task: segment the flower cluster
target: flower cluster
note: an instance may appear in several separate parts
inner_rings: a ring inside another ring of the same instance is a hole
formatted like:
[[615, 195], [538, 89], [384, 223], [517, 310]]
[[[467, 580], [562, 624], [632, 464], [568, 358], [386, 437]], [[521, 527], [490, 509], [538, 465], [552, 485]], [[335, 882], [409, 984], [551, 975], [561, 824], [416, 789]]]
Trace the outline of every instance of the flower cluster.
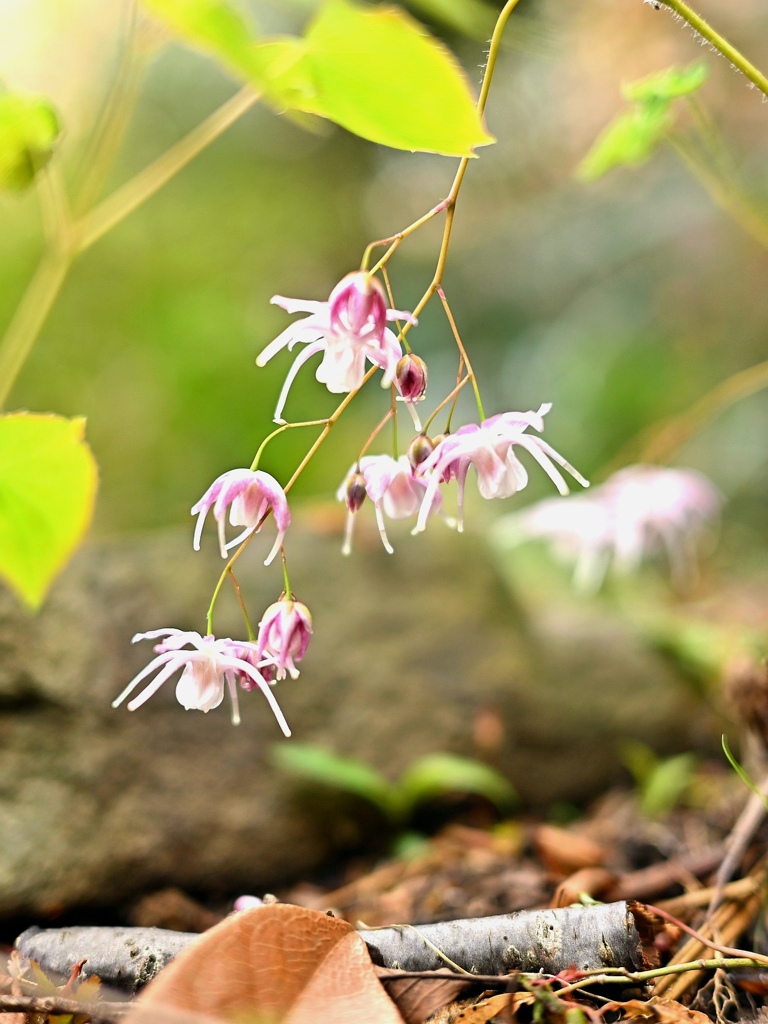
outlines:
[[540, 433], [544, 427], [543, 417], [552, 406], [543, 404], [536, 412], [511, 412], [495, 415], [477, 424], [469, 424], [433, 442], [424, 437], [411, 446], [409, 455], [396, 460], [386, 455], [364, 457], [352, 467], [337, 496], [346, 502], [349, 511], [344, 553], [350, 551], [353, 519], [366, 495], [374, 502], [379, 530], [385, 549], [392, 554], [392, 548], [386, 534], [384, 518], [401, 519], [418, 516], [413, 533], [423, 532], [428, 520], [442, 505], [441, 487], [455, 478], [458, 491], [458, 530], [463, 530], [465, 485], [470, 466], [475, 468], [480, 494], [485, 498], [506, 498], [525, 487], [528, 480], [527, 471], [515, 453], [515, 447], [526, 450], [550, 477], [562, 495], [570, 493], [568, 486], [556, 463], [587, 488], [588, 482], [571, 465], [542, 438], [526, 433], [529, 427]]
[[644, 558], [665, 551], [674, 577], [680, 584], [691, 576], [699, 543], [717, 519], [722, 503], [721, 495], [706, 477], [694, 470], [638, 465], [620, 470], [588, 495], [573, 497], [566, 502], [545, 500], [499, 521], [496, 526], [498, 540], [504, 544], [515, 544], [528, 539], [542, 538], [550, 541], [557, 555], [575, 565], [574, 582], [580, 589], [591, 591], [599, 589], [611, 564], [621, 573], [636, 569]]
[[[428, 375], [426, 362], [412, 352], [404, 337], [417, 320], [410, 312], [389, 308], [381, 283], [365, 270], [343, 277], [325, 302], [272, 298], [288, 312], [309, 314], [289, 326], [263, 350], [257, 361], [261, 367], [283, 349], [305, 346], [289, 368], [274, 417], [280, 425], [268, 439], [291, 426], [281, 419], [288, 393], [299, 370], [314, 354], [323, 355], [315, 376], [333, 393], [348, 394], [360, 388], [371, 367], [381, 369], [382, 383], [409, 408], [418, 432], [402, 455], [364, 454], [376, 434], [396, 412], [396, 402], [370, 437], [337, 493], [349, 510], [343, 552], [350, 552], [355, 517], [367, 498], [371, 500], [384, 549], [392, 553], [385, 520], [414, 519], [413, 534], [422, 533], [431, 517], [443, 513], [446, 488], [455, 481], [457, 494], [456, 528], [463, 530], [466, 482], [472, 467], [482, 498], [507, 498], [526, 487], [529, 473], [519, 455], [536, 462], [563, 497], [570, 492], [563, 470], [585, 488], [590, 484], [541, 436], [550, 404], [525, 412], [506, 412], [485, 418], [467, 355], [449, 314], [460, 351], [458, 386], [437, 408], [445, 406], [470, 379], [474, 382], [481, 421], [432, 437], [420, 427], [414, 404], [424, 399]], [[139, 708], [171, 678], [176, 677], [176, 698], [185, 708], [207, 711], [219, 706], [229, 692], [234, 724], [240, 721], [240, 692], [261, 691], [286, 737], [291, 733], [274, 694], [274, 687], [288, 677], [296, 680], [312, 634], [312, 617], [307, 607], [295, 599], [288, 580], [284, 541], [292, 519], [285, 491], [276, 478], [256, 467], [265, 441], [251, 467], [228, 470], [215, 480], [190, 510], [197, 517], [192, 546], [198, 551], [209, 512], [216, 523], [220, 553], [224, 559], [237, 547], [220, 578], [208, 615], [207, 635], [168, 627], [138, 634], [133, 640], [155, 639], [155, 657], [134, 677], [114, 704], [128, 700], [128, 710]], [[690, 471], [635, 467], [618, 474], [590, 496], [542, 502], [505, 521], [516, 537], [547, 537], [577, 562], [577, 579], [598, 586], [611, 559], [621, 568], [633, 568], [647, 552], [664, 547], [674, 568], [682, 572], [690, 561], [692, 543], [719, 509], [719, 495], [705, 479]], [[269, 565], [281, 551], [285, 588], [280, 598], [265, 610], [254, 633], [232, 568], [235, 559], [271, 516], [277, 533], [264, 565]], [[213, 607], [227, 575], [233, 580], [248, 628], [248, 641], [215, 637], [212, 627]], [[346, 404], [344, 400], [334, 416], [323, 422], [326, 434]], [[239, 532], [228, 540], [227, 524]], [[388, 327], [396, 321], [398, 334]]]

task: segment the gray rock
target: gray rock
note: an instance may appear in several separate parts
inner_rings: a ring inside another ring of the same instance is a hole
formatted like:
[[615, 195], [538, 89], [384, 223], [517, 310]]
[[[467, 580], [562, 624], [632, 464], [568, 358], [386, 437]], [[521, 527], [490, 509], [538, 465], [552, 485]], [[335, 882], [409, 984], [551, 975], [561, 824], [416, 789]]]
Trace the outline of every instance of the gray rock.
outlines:
[[[41, 615], [29, 616], [6, 594], [0, 594], [0, 914], [43, 913], [78, 904], [110, 903], [167, 883], [212, 895], [268, 888], [312, 870], [361, 837], [362, 806], [318, 790], [308, 805], [297, 782], [270, 767], [270, 747], [284, 739], [259, 692], [242, 695], [243, 725], [233, 729], [225, 705], [207, 715], [181, 709], [169, 684], [134, 714], [109, 702], [152, 656], [151, 643], [129, 644], [133, 633], [167, 625], [204, 631], [205, 613], [221, 564], [211, 537], [202, 553], [192, 553], [188, 532], [87, 546], [58, 581]], [[636, 737], [662, 750], [687, 749], [703, 721], [686, 684], [623, 623], [579, 608], [531, 623], [505, 590], [479, 540], [447, 533], [438, 524], [423, 537], [398, 536], [394, 558], [362, 531], [353, 557], [342, 558], [338, 534], [292, 526], [289, 553], [293, 585], [314, 614], [315, 633], [299, 679], [280, 682], [277, 693], [296, 740], [328, 744], [340, 753], [361, 757], [395, 778], [406, 764], [428, 751], [474, 754], [473, 723], [478, 710], [491, 707], [501, 716], [507, 732], [497, 761], [529, 806], [585, 798], [603, 788], [617, 773], [616, 746], [622, 738]], [[237, 573], [255, 620], [283, 587], [280, 566], [262, 567], [260, 540], [243, 556]], [[239, 610], [228, 587], [216, 612], [217, 635], [244, 636]]]

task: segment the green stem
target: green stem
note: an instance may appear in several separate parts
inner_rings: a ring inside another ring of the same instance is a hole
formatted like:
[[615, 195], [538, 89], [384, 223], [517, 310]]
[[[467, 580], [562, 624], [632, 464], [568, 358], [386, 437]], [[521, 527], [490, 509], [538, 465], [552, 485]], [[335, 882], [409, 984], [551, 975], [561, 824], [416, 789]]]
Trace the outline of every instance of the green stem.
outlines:
[[71, 253], [64, 249], [50, 249], [44, 253], [8, 327], [0, 347], [0, 410], [4, 406], [20, 372], [34, 344], [65, 279], [71, 263]]
[[76, 225], [79, 240], [77, 247], [79, 252], [87, 249], [153, 195], [243, 115], [260, 97], [249, 87], [245, 87], [228, 100], [182, 139], [98, 205]]
[[[345, 396], [331, 416], [326, 420], [317, 421], [324, 424], [324, 428], [307, 453], [284, 488], [284, 493], [288, 493], [299, 477], [304, 469], [326, 438], [342, 413], [367, 382], [378, 371], [378, 367], [372, 366], [366, 374], [359, 388]], [[216, 604], [225, 580], [237, 560], [245, 550], [257, 533], [258, 528], [269, 513], [267, 512], [258, 526], [239, 546], [224, 568], [215, 587], [207, 613], [206, 621], [208, 635], [213, 634], [213, 617]]]
[[437, 291], [453, 334], [463, 362], [466, 367], [468, 377], [471, 379], [473, 389], [479, 414], [481, 421], [485, 419], [485, 414], [476, 378], [461, 338], [454, 318], [443, 289], [439, 285]]
[[239, 585], [231, 568], [228, 574], [235, 590], [236, 596], [245, 620], [249, 641], [255, 641], [256, 635], [251, 623], [250, 619]]
[[668, 140], [677, 154], [715, 202], [719, 206], [754, 240], [768, 250], [768, 222], [754, 210], [737, 189], [730, 187], [716, 172], [712, 172], [706, 165], [703, 159], [695, 153], [694, 149], [681, 138], [671, 135]]
[[660, 2], [680, 16], [684, 20], [737, 68], [759, 89], [768, 97], [768, 79], [734, 47], [705, 21], [681, 0], [660, 0]]
[[287, 563], [284, 546], [281, 546], [281, 559], [284, 584], [284, 595], [287, 600], [293, 600], [293, 593], [291, 588], [289, 576], [287, 568]]
[[78, 215], [92, 208], [96, 202], [112, 167], [125, 135], [138, 95], [146, 52], [138, 43], [139, 17], [136, 0], [127, 0], [124, 32], [125, 40], [115, 76], [95, 125], [81, 162], [82, 171], [81, 184], [75, 195], [73, 204]]
[[434, 410], [426, 422], [423, 429], [424, 434], [428, 433], [431, 424], [442, 409], [458, 396], [461, 390], [470, 380], [470, 376], [465, 376], [447, 396], [442, 401]]
[[324, 425], [328, 422], [325, 418], [316, 420], [296, 422], [294, 423], [283, 423], [269, 434], [262, 442], [258, 449], [250, 467], [250, 471], [256, 471], [264, 450], [270, 441], [280, 434], [289, 429], [309, 426]]

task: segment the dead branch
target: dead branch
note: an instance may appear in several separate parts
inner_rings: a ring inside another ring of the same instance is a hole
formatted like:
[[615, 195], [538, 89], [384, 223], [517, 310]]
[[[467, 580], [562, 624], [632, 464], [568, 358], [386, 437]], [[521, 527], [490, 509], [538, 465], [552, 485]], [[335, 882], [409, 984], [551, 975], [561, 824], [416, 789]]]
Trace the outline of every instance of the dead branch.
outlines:
[[[506, 915], [417, 926], [406, 925], [360, 931], [376, 965], [413, 971], [432, 971], [448, 966], [473, 974], [505, 974], [513, 970], [554, 974], [571, 966], [587, 970], [605, 967], [623, 967], [631, 971], [654, 967], [657, 962], [653, 939], [658, 922], [639, 903], [621, 902], [591, 906], [524, 911]], [[105, 983], [136, 992], [197, 935], [161, 929], [75, 927], [58, 929], [28, 929], [15, 943], [20, 951], [39, 963], [44, 971], [66, 974], [74, 961], [87, 958], [82, 976], [97, 974]]]
[[375, 964], [410, 971], [436, 970], [447, 965], [471, 974], [504, 974], [514, 971], [554, 974], [573, 966], [581, 970], [591, 970], [603, 967], [623, 967], [629, 970], [641, 970], [658, 964], [653, 943], [654, 921], [641, 904], [622, 902], [617, 903], [527, 911], [493, 917], [452, 921], [429, 925], [367, 929], [361, 932]]

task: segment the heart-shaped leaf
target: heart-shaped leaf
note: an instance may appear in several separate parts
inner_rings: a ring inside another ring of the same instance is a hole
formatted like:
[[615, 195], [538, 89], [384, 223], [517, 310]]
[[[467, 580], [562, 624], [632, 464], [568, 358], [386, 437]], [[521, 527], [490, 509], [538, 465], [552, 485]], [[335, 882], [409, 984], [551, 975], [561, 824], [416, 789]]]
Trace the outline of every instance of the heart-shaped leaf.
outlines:
[[97, 487], [97, 467], [91, 451], [84, 441], [85, 419], [79, 418], [69, 420], [60, 416], [18, 413], [0, 416], [0, 575], [32, 609], [40, 606], [53, 580], [69, 559], [90, 526]]
[[326, 117], [368, 140], [396, 148], [425, 151], [457, 156], [470, 156], [474, 147], [494, 142], [482, 124], [465, 77], [452, 54], [404, 11], [389, 7], [362, 7], [345, 0], [328, 0], [306, 32], [307, 64], [315, 96], [301, 106], [304, 111]]

